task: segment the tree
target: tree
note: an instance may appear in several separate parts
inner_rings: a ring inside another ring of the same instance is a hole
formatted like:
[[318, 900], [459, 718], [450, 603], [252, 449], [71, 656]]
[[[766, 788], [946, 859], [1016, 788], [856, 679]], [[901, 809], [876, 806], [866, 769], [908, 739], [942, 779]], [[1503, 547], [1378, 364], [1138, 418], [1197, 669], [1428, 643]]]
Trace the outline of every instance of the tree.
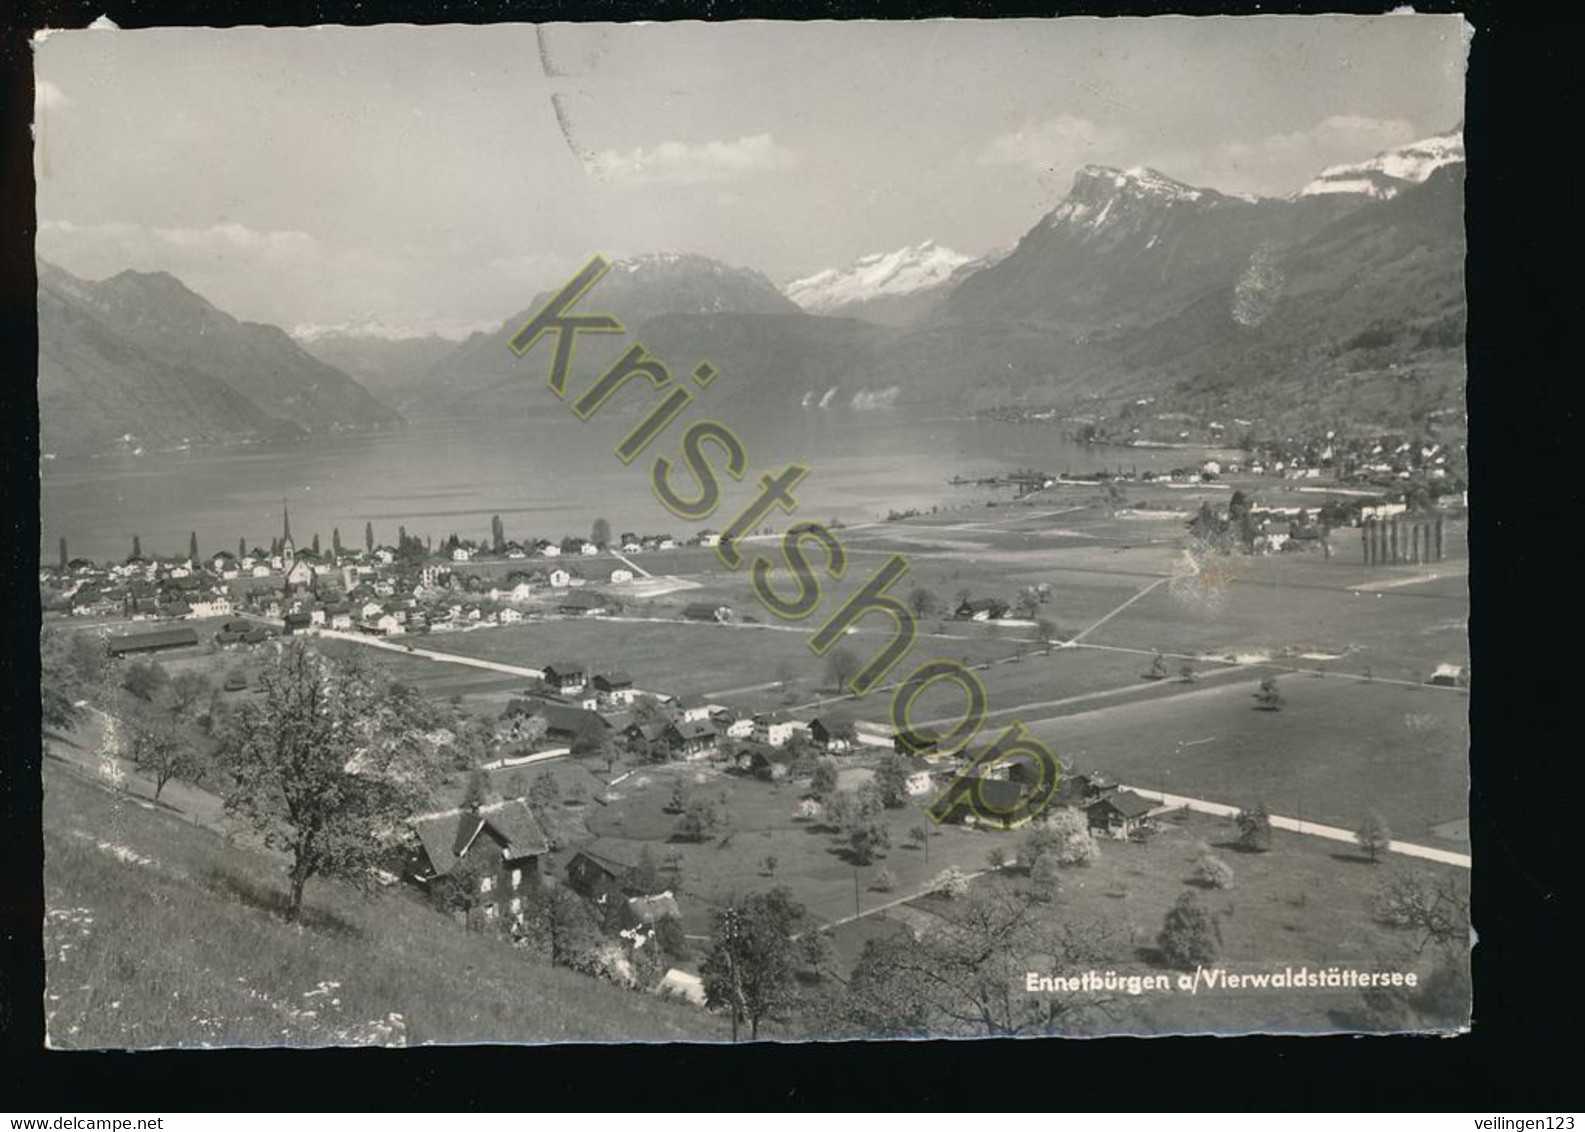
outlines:
[[163, 690], [163, 699], [176, 719], [186, 719], [192, 717], [199, 706], [207, 702], [212, 695], [213, 687], [210, 678], [201, 671], [189, 669], [177, 674]]
[[1113, 953], [1109, 931], [1102, 924], [1066, 919], [1056, 922], [1006, 884], [991, 882], [965, 898], [953, 912], [923, 934], [901, 933], [869, 941], [852, 973], [839, 1007], [840, 1021], [863, 1036], [1001, 1036], [1057, 1032], [1103, 1004], [1100, 994], [1035, 995], [1022, 992], [1031, 956], [1042, 956], [1042, 965], [1058, 971], [1083, 970], [1103, 962]]
[[628, 870], [624, 880], [628, 891], [636, 895], [645, 896], [651, 895], [664, 891], [666, 887], [650, 848], [647, 844], [641, 850], [637, 862]]
[[67, 731], [74, 726], [79, 714], [76, 704], [81, 678], [74, 658], [78, 642], [87, 639], [83, 633], [74, 635], [70, 644], [63, 648], [58, 634], [51, 630], [45, 630], [41, 635], [41, 672], [40, 687], [42, 724], [46, 728]]
[[836, 760], [828, 756], [817, 760], [811, 784], [811, 792], [818, 797], [825, 798], [836, 793], [838, 789], [839, 769]]
[[148, 660], [139, 660], [130, 665], [123, 676], [122, 687], [137, 699], [151, 703], [161, 694], [171, 680], [163, 667], [156, 662]]
[[504, 553], [506, 549], [506, 539], [503, 522], [500, 515], [496, 514], [491, 517], [491, 539], [492, 551], [498, 555]]
[[707, 1004], [713, 1009], [726, 1010], [731, 1017], [733, 1041], [738, 1040], [740, 1026], [745, 1020], [750, 1028], [750, 1040], [757, 1040], [761, 1021], [783, 1017], [796, 999], [796, 950], [791, 938], [807, 914], [784, 886], [765, 893], [753, 893], [741, 899], [732, 899], [714, 914], [710, 948], [700, 966]]
[[1029, 869], [1029, 874], [1036, 898], [1044, 901], [1052, 899], [1061, 889], [1061, 867], [1056, 854], [1047, 852], [1035, 857]]
[[375, 544], [372, 522], [366, 522], [365, 529], [365, 547], [367, 552], [372, 554]]
[[239, 563], [248, 556], [245, 538], [239, 538], [237, 557]]
[[928, 826], [922, 823], [909, 829], [908, 834], [910, 842], [921, 848], [924, 853], [924, 859], [928, 864], [931, 832]]
[[140, 536], [134, 533], [132, 546], [131, 559], [141, 559], [142, 557]]
[[1422, 873], [1394, 869], [1376, 892], [1372, 904], [1377, 919], [1393, 927], [1412, 930], [1420, 937], [1414, 950], [1420, 955], [1430, 945], [1467, 955], [1470, 937], [1469, 896], [1452, 877], [1435, 878]]
[[343, 545], [339, 530], [339, 527], [334, 527], [332, 533], [332, 557], [339, 560], [343, 554]]
[[1196, 678], [1196, 673], [1191, 663], [1186, 661], [1180, 666], [1179, 673], [1179, 677], [1182, 682], [1195, 682]]
[[131, 755], [136, 765], [151, 777], [155, 784], [154, 800], [158, 801], [165, 786], [173, 777], [196, 783], [205, 768], [205, 760], [193, 745], [189, 736], [184, 735], [174, 720], [159, 712], [146, 710], [137, 714], [132, 723]]
[[729, 827], [730, 823], [724, 807], [715, 799], [696, 797], [691, 799], [674, 827], [674, 836], [684, 841], [701, 842], [719, 832], [724, 834]]
[[609, 522], [604, 518], [597, 518], [592, 525], [591, 534], [591, 541], [604, 550], [611, 542], [611, 528]]
[[1269, 814], [1263, 804], [1258, 804], [1251, 809], [1240, 810], [1234, 819], [1239, 831], [1237, 842], [1239, 848], [1247, 852], [1264, 852], [1270, 850], [1272, 838], [1272, 830]]
[[827, 679], [835, 690], [840, 692], [846, 690], [849, 682], [861, 669], [861, 662], [853, 651], [845, 647], [838, 647], [827, 659], [825, 671]]
[[876, 891], [883, 892], [890, 892], [894, 890], [897, 882], [895, 874], [888, 868], [883, 867], [875, 873], [871, 883], [871, 888]]
[[1085, 816], [1079, 811], [1064, 808], [1050, 812], [1041, 820], [1032, 825], [1019, 854], [1020, 863], [1031, 872], [1042, 858], [1050, 858], [1054, 864], [1063, 867], [1088, 865], [1100, 857], [1100, 847], [1090, 830]]
[[1284, 701], [1277, 684], [1277, 678], [1273, 676], [1267, 676], [1261, 680], [1258, 690], [1254, 695], [1257, 701], [1257, 709], [1265, 711], [1279, 711]]
[[910, 768], [903, 756], [894, 753], [886, 758], [876, 772], [875, 784], [883, 804], [886, 808], [898, 808], [904, 805], [908, 797], [908, 783], [910, 776]]
[[1186, 968], [1211, 962], [1216, 956], [1219, 943], [1217, 926], [1211, 914], [1204, 908], [1196, 894], [1188, 892], [1181, 895], [1166, 915], [1157, 942], [1165, 960], [1172, 966]]
[[690, 793], [686, 781], [681, 778], [674, 779], [667, 806], [667, 812], [678, 814], [683, 813], [687, 808], [690, 798]]
[[1234, 887], [1234, 872], [1226, 862], [1212, 854], [1208, 849], [1204, 849], [1197, 858], [1194, 875], [1197, 882], [1206, 887], [1225, 890]]
[[59, 555], [58, 566], [60, 571], [64, 573], [68, 568], [69, 562], [67, 540], [63, 535], [59, 540]]
[[440, 771], [439, 761], [424, 737], [432, 722], [424, 700], [413, 690], [392, 684], [359, 658], [334, 662], [299, 642], [290, 642], [265, 664], [257, 678], [260, 696], [239, 708], [223, 739], [222, 752], [232, 785], [225, 797], [226, 809], [250, 823], [270, 847], [284, 851], [290, 859], [288, 921], [299, 920], [306, 883], [315, 876], [335, 877], [366, 886], [386, 847], [385, 838], [425, 803]]
[[923, 619], [934, 613], [940, 606], [939, 600], [933, 592], [923, 586], [917, 586], [909, 594], [907, 600], [908, 606], [917, 618]]
[[854, 820], [847, 831], [847, 838], [854, 863], [861, 865], [869, 865], [890, 846], [890, 831], [886, 824], [875, 814], [863, 814]]
[[1154, 657], [1150, 667], [1144, 675], [1144, 679], [1155, 680], [1165, 679], [1167, 670], [1163, 655], [1158, 651]]
[[1378, 814], [1371, 813], [1356, 830], [1354, 836], [1357, 843], [1365, 853], [1372, 864], [1378, 863], [1381, 854], [1387, 850], [1392, 834], [1385, 822]]
[[1036, 636], [1045, 654], [1049, 656], [1056, 638], [1056, 626], [1048, 619], [1037, 619], [1036, 626]]
[[525, 897], [523, 914], [513, 929], [514, 937], [549, 960], [552, 965], [565, 967], [591, 974], [597, 973], [600, 965], [598, 954], [601, 938], [597, 923], [587, 903], [568, 887], [561, 885], [537, 885], [528, 887]]
[[313, 535], [311, 541], [311, 551], [315, 557], [321, 556], [321, 548], [320, 537], [317, 531]]
[[951, 899], [959, 899], [968, 893], [970, 886], [968, 877], [957, 866], [951, 866], [938, 875], [930, 884], [929, 892]]
[[484, 770], [476, 767], [470, 772], [462, 802], [463, 808], [476, 812], [484, 806], [488, 799], [490, 793], [488, 775]]

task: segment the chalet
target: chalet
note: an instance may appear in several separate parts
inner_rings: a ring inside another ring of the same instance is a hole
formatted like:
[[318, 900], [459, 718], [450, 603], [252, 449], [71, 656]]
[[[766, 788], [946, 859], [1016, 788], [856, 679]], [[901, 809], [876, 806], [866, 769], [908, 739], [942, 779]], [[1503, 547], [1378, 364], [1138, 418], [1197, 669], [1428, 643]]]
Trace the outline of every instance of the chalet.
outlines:
[[533, 548], [534, 552], [537, 556], [549, 558], [560, 556], [561, 550], [560, 546], [547, 540], [542, 539], [536, 541]]
[[720, 545], [721, 537], [720, 533], [713, 530], [706, 529], [698, 534], [698, 542], [700, 546], [707, 547], [716, 547]]
[[998, 620], [1006, 617], [1010, 609], [1007, 603], [997, 598], [967, 599], [955, 609], [954, 619], [979, 621]]
[[347, 631], [353, 627], [353, 620], [350, 609], [345, 605], [335, 605], [327, 608], [327, 623], [332, 630]]
[[304, 632], [312, 627], [312, 618], [310, 614], [305, 612], [291, 612], [284, 615], [284, 630], [287, 635]]
[[572, 575], [568, 570], [559, 567], [548, 571], [547, 581], [552, 589], [566, 589], [571, 585]]
[[198, 634], [192, 627], [177, 627], [134, 634], [112, 639], [107, 644], [107, 651], [112, 658], [163, 651], [180, 648], [196, 646], [198, 642]]
[[634, 688], [632, 678], [622, 670], [595, 675], [592, 682], [594, 689], [606, 703], [625, 706], [632, 703], [639, 692]]
[[452, 550], [450, 556], [451, 560], [455, 562], [467, 562], [471, 560], [472, 556], [472, 552], [469, 548], [459, 545]]
[[[1025, 789], [1021, 784], [1005, 779], [970, 776], [956, 780], [953, 787], [927, 807], [936, 821], [1005, 828], [1010, 827], [1012, 815], [1025, 796]], [[999, 813], [1008, 815], [1007, 819], [998, 818]]]
[[1115, 790], [1090, 803], [1085, 810], [1091, 831], [1120, 840], [1131, 837], [1145, 826], [1148, 814], [1158, 805], [1128, 790]]
[[685, 619], [702, 622], [730, 622], [733, 618], [733, 612], [729, 606], [714, 606], [707, 603], [690, 603], [684, 607], [682, 614]]
[[622, 894], [630, 866], [583, 848], [574, 854], [568, 861], [565, 869], [569, 885], [576, 891], [588, 897], [598, 900], [610, 894]]
[[622, 739], [630, 747], [645, 751], [661, 741], [671, 726], [668, 721], [641, 721], [635, 720], [620, 731]]
[[624, 535], [621, 545], [622, 552], [628, 554], [637, 554], [643, 552], [643, 547], [637, 536], [631, 535]]
[[539, 710], [546, 722], [545, 738], [552, 743], [571, 744], [592, 728], [608, 732], [612, 725], [599, 713], [579, 707], [547, 703]]
[[569, 662], [559, 662], [545, 667], [542, 678], [545, 683], [560, 692], [567, 693], [581, 691], [587, 683], [586, 670], [580, 665]]
[[1451, 687], [1457, 687], [1463, 682], [1464, 670], [1461, 666], [1452, 664], [1438, 664], [1428, 683], [1434, 686]]
[[814, 743], [829, 753], [844, 753], [850, 751], [853, 745], [851, 737], [853, 732], [851, 724], [846, 725], [828, 722], [817, 718], [808, 723], [809, 737]]
[[516, 918], [522, 912], [522, 889], [538, 881], [540, 858], [550, 851], [546, 836], [523, 799], [513, 799], [479, 807], [477, 811], [461, 808], [415, 817], [410, 824], [420, 844], [411, 875], [425, 888], [449, 874], [471, 854], [489, 863], [477, 873], [476, 905], [487, 919]]
[[230, 616], [233, 611], [233, 606], [229, 597], [217, 595], [194, 598], [190, 603], [193, 618], [205, 618]]
[[718, 708], [711, 711], [710, 720], [722, 737], [733, 740], [741, 740], [750, 739], [754, 732], [754, 721], [752, 716], [741, 714], [729, 708]]
[[312, 585], [314, 577], [312, 563], [305, 559], [297, 559], [285, 573], [284, 584], [289, 588], [306, 588]]
[[680, 723], [688, 723], [709, 721], [713, 705], [708, 704], [698, 697], [685, 695], [675, 697], [668, 706], [675, 720]]
[[662, 741], [666, 746], [671, 757], [675, 759], [697, 758], [714, 750], [717, 742], [717, 730], [708, 720], [690, 721], [677, 720], [668, 725], [662, 734]]
[[634, 574], [631, 569], [623, 568], [612, 569], [609, 579], [611, 583], [616, 584], [629, 583], [634, 580]]

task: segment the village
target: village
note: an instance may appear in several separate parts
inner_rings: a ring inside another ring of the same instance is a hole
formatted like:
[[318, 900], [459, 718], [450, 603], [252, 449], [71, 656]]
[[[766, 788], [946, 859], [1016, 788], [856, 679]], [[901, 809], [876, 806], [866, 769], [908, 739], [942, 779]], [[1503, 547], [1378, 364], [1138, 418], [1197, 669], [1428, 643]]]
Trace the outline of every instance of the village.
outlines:
[[[923, 931], [932, 903], [1004, 873], [1037, 890], [1044, 881], [1018, 831], [974, 815], [1012, 811], [1040, 778], [1030, 760], [975, 765], [991, 734], [946, 756], [903, 742], [881, 696], [857, 698], [845, 687], [881, 631], [865, 626], [823, 661], [804, 648], [805, 630], [757, 620], [745, 585], [714, 561], [714, 533], [579, 538], [512, 543], [495, 523], [490, 541], [424, 543], [402, 531], [397, 543], [297, 548], [286, 512], [272, 547], [176, 558], [133, 556], [111, 566], [70, 559], [40, 570], [47, 628], [97, 641], [125, 680], [200, 674], [214, 718], [257, 696], [258, 669], [285, 643], [299, 640], [328, 656], [365, 656], [441, 709], [453, 769], [378, 868], [384, 884], [448, 915], [465, 929], [523, 943], [546, 914], [546, 893], [573, 893], [593, 934], [575, 966], [588, 975], [705, 1005], [701, 960], [718, 906], [747, 892], [787, 886], [825, 948], [810, 955], [840, 970], [858, 961], [877, 929]], [[1319, 498], [1304, 485], [1262, 488], [1249, 469], [1210, 462], [1181, 477], [1042, 476], [1011, 500], [882, 521], [844, 531], [859, 555], [901, 550], [914, 562], [913, 607], [932, 646], [961, 659], [984, 680], [999, 726], [1019, 719], [1060, 755], [1065, 772], [1040, 829], [1057, 822], [1072, 879], [1115, 866], [1116, 853], [1186, 853], [1202, 867], [1206, 843], [1327, 839], [1382, 849], [1462, 872], [1461, 778], [1436, 769], [1458, 753], [1459, 703], [1469, 675], [1455, 631], [1405, 647], [1403, 625], [1356, 619], [1358, 597], [1425, 592], [1460, 602], [1462, 514], [1443, 504], [1412, 512], [1405, 493], [1360, 496], [1331, 483]], [[1390, 720], [1399, 697], [1422, 688], [1435, 701], [1417, 706], [1407, 762], [1364, 755], [1327, 769], [1338, 785], [1319, 789], [1265, 753], [1237, 756], [1253, 724], [1305, 729], [1282, 740], [1293, 751], [1330, 741], [1303, 716], [1346, 709]], [[1352, 603], [1323, 631], [1268, 604], [1286, 583], [1329, 587]], [[1369, 531], [1401, 517], [1438, 532], [1399, 557], [1372, 557]], [[957, 709], [948, 695], [924, 698], [913, 718], [943, 732]], [[1416, 784], [1411, 796], [1380, 802], [1386, 783]], [[1426, 602], [1393, 602], [1415, 624]], [[985, 807], [960, 805], [966, 789]]]

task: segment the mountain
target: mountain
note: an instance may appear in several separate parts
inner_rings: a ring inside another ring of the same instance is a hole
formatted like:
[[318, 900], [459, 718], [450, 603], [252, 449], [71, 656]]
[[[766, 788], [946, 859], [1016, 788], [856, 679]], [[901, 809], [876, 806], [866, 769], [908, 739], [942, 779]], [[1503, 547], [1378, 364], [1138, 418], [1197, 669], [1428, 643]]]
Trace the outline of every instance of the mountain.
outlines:
[[42, 260], [39, 264], [39, 384], [42, 451], [60, 453], [93, 453], [118, 449], [218, 443], [397, 425], [402, 419], [349, 376], [306, 353], [278, 327], [240, 321], [212, 305], [169, 274], [126, 271], [103, 281], [88, 282]]
[[1295, 244], [1357, 204], [1327, 196], [1292, 200], [1251, 198], [1190, 186], [1146, 168], [1123, 170], [1090, 164], [1077, 171], [1069, 195], [1028, 232], [1008, 256], [965, 279], [947, 299], [943, 312], [956, 319], [1026, 320], [1083, 333], [1149, 322], [1179, 310], [1207, 286], [1230, 282], [1256, 247]]
[[[614, 314], [628, 332], [624, 335], [582, 336], [578, 342], [575, 374], [596, 373], [637, 340], [645, 340], [645, 329], [651, 321], [672, 315], [697, 319], [705, 326], [730, 324], [735, 316], [766, 320], [809, 318], [762, 274], [693, 254], [665, 253], [620, 260], [596, 283], [577, 309]], [[545, 406], [551, 396], [543, 379], [544, 365], [517, 358], [507, 342], [555, 292], [547, 290], [493, 331], [476, 333], [435, 362], [424, 390], [407, 403], [416, 414], [493, 415], [507, 408]], [[707, 350], [700, 348], [690, 359], [676, 353], [665, 358], [677, 367], [694, 364]]]
[[790, 283], [783, 289], [786, 296], [807, 312], [857, 318], [885, 325], [904, 325], [923, 320], [964, 276], [964, 269], [981, 261], [928, 241], [893, 251], [863, 256], [847, 267], [828, 269]]
[[291, 335], [306, 352], [352, 377], [383, 402], [399, 410], [409, 402], [421, 396], [434, 366], [458, 347], [458, 341], [435, 334], [415, 335], [357, 325], [348, 327], [295, 327]]
[[1412, 186], [1425, 183], [1438, 168], [1465, 161], [1462, 131], [1456, 130], [1383, 151], [1363, 162], [1334, 166], [1325, 170], [1294, 195], [1301, 197], [1331, 194], [1355, 194], [1377, 199], [1390, 199]]

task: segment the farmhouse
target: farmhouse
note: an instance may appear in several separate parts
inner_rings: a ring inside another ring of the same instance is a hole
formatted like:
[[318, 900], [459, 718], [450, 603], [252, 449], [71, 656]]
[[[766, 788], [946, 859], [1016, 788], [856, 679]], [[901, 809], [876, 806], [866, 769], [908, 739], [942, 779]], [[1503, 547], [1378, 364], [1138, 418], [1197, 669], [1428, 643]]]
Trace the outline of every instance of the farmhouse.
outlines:
[[[997, 811], [1011, 813], [1025, 795], [1024, 785], [1005, 779], [969, 776], [956, 780], [956, 789], [945, 793], [927, 808], [936, 821], [1005, 828], [1011, 823], [997, 818]], [[979, 811], [982, 807], [986, 812], [982, 815]]]
[[790, 718], [778, 712], [757, 714], [754, 718], [754, 728], [753, 737], [756, 741], [775, 747], [783, 746], [799, 731], [806, 730], [807, 725], [801, 721]]
[[478, 871], [477, 905], [487, 919], [518, 916], [522, 909], [521, 891], [525, 884], [537, 883], [539, 858], [549, 851], [547, 839], [524, 800], [513, 799], [479, 807], [478, 811], [460, 808], [416, 817], [410, 822], [420, 844], [412, 870], [413, 878], [424, 887], [449, 874], [471, 854], [488, 865]]
[[568, 616], [599, 616], [608, 612], [608, 604], [606, 599], [597, 593], [577, 592], [566, 597], [558, 604], [558, 612]]
[[1093, 832], [1121, 840], [1129, 838], [1144, 827], [1148, 815], [1157, 805], [1130, 791], [1117, 789], [1091, 803], [1086, 809], [1089, 826]]
[[690, 603], [684, 607], [682, 614], [685, 619], [701, 622], [717, 622], [721, 623], [730, 622], [733, 618], [733, 610], [727, 605], [715, 606], [705, 603]]
[[567, 881], [573, 889], [586, 896], [595, 898], [610, 892], [620, 892], [629, 867], [587, 850], [578, 850], [566, 864]]
[[546, 722], [545, 738], [552, 743], [571, 744], [592, 727], [605, 732], [611, 728], [612, 724], [596, 712], [579, 707], [566, 706], [547, 702], [540, 711]]
[[668, 725], [663, 733], [662, 738], [672, 758], [690, 758], [697, 757], [714, 749], [717, 739], [717, 731], [713, 724], [707, 720], [692, 721], [675, 721]]
[[757, 777], [769, 781], [779, 781], [788, 777], [795, 758], [793, 753], [783, 748], [777, 748], [758, 743], [750, 743], [740, 748], [736, 757], [737, 764]]
[[570, 693], [582, 690], [586, 684], [586, 673], [581, 665], [570, 662], [559, 662], [545, 667], [542, 678], [546, 684], [563, 693]]
[[954, 615], [955, 619], [979, 621], [996, 620], [1006, 617], [1010, 609], [1007, 603], [997, 598], [967, 599], [956, 608]]

